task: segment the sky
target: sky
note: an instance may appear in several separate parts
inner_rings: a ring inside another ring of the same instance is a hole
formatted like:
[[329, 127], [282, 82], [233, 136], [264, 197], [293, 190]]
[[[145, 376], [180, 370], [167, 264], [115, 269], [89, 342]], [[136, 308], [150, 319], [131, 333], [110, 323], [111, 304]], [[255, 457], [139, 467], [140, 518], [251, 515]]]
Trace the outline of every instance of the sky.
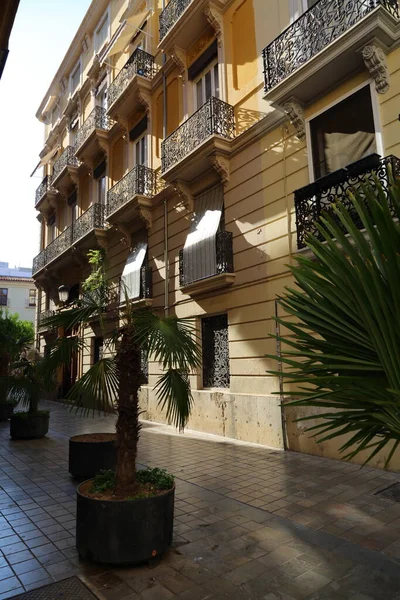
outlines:
[[38, 212], [34, 209], [35, 191], [42, 179], [42, 170], [38, 169], [34, 177], [29, 177], [39, 160], [39, 154], [44, 145], [44, 126], [35, 117], [36, 111], [54, 76], [90, 4], [90, 0], [20, 0], [19, 6], [9, 42], [9, 54], [0, 83], [0, 261], [10, 262], [10, 267], [19, 266], [31, 267], [33, 258], [39, 251], [39, 224], [36, 218]]

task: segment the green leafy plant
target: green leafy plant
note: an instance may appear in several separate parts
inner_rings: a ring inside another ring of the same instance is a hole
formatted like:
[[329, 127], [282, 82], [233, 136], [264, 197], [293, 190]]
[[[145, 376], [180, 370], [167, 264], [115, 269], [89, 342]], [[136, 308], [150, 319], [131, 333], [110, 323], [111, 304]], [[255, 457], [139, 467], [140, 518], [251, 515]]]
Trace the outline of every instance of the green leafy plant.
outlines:
[[[117, 461], [115, 485], [116, 492], [129, 496], [129, 490], [135, 490], [137, 446], [141, 428], [139, 420], [139, 390], [144, 381], [141, 367], [142, 355], [159, 363], [163, 371], [154, 387], [159, 401], [170, 422], [183, 429], [188, 420], [193, 400], [190, 386], [189, 373], [200, 364], [201, 352], [196, 338], [194, 322], [190, 319], [179, 319], [174, 316], [163, 317], [148, 309], [135, 310], [125, 293], [125, 303], [120, 305], [113, 297], [112, 290], [107, 284], [104, 265], [104, 255], [91, 252], [89, 258], [94, 266], [94, 271], [83, 285], [83, 297], [76, 306], [70, 307], [47, 319], [45, 325], [52, 327], [76, 332], [73, 337], [59, 338], [50, 350], [46, 363], [51, 374], [57, 366], [69, 365], [74, 352], [89, 350], [88, 341], [80, 333], [93, 316], [97, 314], [104, 341], [103, 356], [73, 385], [65, 400], [72, 406], [86, 414], [95, 410], [117, 413]], [[103, 305], [106, 298], [107, 306]]]
[[[17, 313], [11, 314], [6, 310], [0, 310], [0, 378], [7, 377], [10, 373], [14, 362], [18, 360], [28, 349], [33, 344], [34, 338], [34, 330], [32, 322], [20, 320]], [[0, 402], [9, 402], [16, 404], [15, 400], [7, 396], [6, 389], [2, 391], [0, 386]]]
[[146, 468], [148, 469], [137, 471], [137, 481], [143, 484], [149, 483], [159, 490], [167, 490], [172, 488], [174, 484], [174, 476], [168, 473], [165, 469], [155, 468]]
[[[377, 179], [372, 187], [363, 187], [354, 195], [349, 193], [350, 205], [348, 209], [340, 203], [332, 205], [330, 212], [324, 214], [318, 227], [319, 237], [309, 236], [306, 244], [313, 254], [312, 258], [298, 257], [296, 266], [291, 268], [297, 287], [287, 289], [287, 294], [278, 300], [288, 317], [276, 320], [290, 332], [279, 337], [283, 350], [282, 357], [271, 357], [282, 361], [285, 368], [283, 375], [290, 388], [284, 394], [295, 399], [288, 402], [289, 406], [314, 407], [319, 410], [298, 420], [319, 419], [318, 424], [308, 428], [322, 442], [336, 438], [342, 438], [341, 450], [349, 460], [366, 450], [368, 463], [377, 453], [387, 448], [386, 467], [389, 463], [400, 442], [400, 184], [391, 178], [390, 190], [384, 190]], [[355, 224], [354, 216], [362, 225], [365, 231], [360, 231]]]
[[[148, 468], [148, 469], [136, 471], [136, 481], [141, 484], [149, 484], [156, 490], [168, 490], [172, 488], [174, 484], [174, 477], [164, 469], [154, 468]], [[99, 473], [94, 479], [90, 491], [92, 493], [100, 493], [110, 490], [114, 491], [116, 488], [116, 473], [112, 470], [107, 470]], [[127, 499], [137, 499], [147, 497], [153, 493], [141, 493], [139, 492], [133, 496], [128, 496]]]

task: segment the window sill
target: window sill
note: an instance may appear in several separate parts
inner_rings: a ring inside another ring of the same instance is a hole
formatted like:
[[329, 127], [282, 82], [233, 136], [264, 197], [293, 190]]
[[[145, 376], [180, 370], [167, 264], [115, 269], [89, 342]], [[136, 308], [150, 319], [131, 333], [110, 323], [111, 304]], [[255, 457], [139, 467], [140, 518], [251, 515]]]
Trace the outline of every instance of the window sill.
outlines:
[[199, 280], [189, 284], [180, 287], [182, 293], [193, 296], [196, 295], [206, 293], [210, 291], [229, 286], [233, 284], [235, 279], [235, 273], [222, 273], [208, 278]]

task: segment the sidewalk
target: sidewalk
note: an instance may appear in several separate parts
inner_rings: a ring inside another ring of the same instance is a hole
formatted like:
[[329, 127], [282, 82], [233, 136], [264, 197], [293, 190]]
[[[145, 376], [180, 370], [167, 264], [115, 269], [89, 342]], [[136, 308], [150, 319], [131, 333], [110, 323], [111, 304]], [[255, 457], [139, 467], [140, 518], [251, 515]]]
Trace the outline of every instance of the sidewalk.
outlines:
[[49, 436], [43, 440], [13, 443], [9, 437], [9, 423], [0, 423], [0, 600], [72, 575], [79, 575], [103, 600], [162, 600], [171, 598], [193, 600], [289, 600], [400, 599], [400, 504], [374, 494], [400, 480], [400, 475], [294, 453], [286, 453], [195, 434], [176, 435], [170, 428], [145, 422], [140, 443], [139, 461], [144, 465], [165, 467], [175, 475], [177, 485], [174, 547], [155, 568], [112, 569], [78, 562], [74, 544], [75, 483], [68, 474], [68, 437], [83, 432], [113, 430], [113, 418], [100, 417], [81, 419], [55, 403], [48, 403], [52, 412]]

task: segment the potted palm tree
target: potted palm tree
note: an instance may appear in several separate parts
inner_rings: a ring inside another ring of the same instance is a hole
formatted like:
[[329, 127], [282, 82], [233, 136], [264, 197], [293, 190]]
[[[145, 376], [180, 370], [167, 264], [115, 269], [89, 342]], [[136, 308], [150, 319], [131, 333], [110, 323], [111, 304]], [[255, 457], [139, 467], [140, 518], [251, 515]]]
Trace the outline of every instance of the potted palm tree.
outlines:
[[[128, 298], [122, 306], [107, 288], [107, 302], [104, 296], [105, 273], [101, 269], [98, 281], [93, 290], [88, 290], [77, 305], [69, 308], [48, 319], [48, 323], [56, 327], [78, 332], [83, 330], [85, 325], [97, 318], [104, 337], [104, 354], [73, 386], [67, 396], [67, 402], [85, 414], [92, 410], [115, 411], [117, 415], [116, 430], [117, 462], [115, 471], [108, 471], [80, 484], [77, 489], [77, 549], [81, 558], [109, 564], [133, 564], [145, 561], [162, 554], [172, 542], [174, 495], [175, 490], [173, 477], [161, 469], [135, 470], [140, 427], [139, 391], [143, 381], [141, 362], [142, 353], [159, 363], [163, 372], [155, 386], [155, 391], [169, 421], [183, 429], [188, 420], [193, 400], [190, 387], [189, 372], [200, 364], [200, 354], [193, 323], [187, 319], [179, 319], [174, 316], [163, 317], [150, 310], [134, 310]], [[67, 351], [68, 343], [83, 348], [86, 341], [78, 333], [72, 337], [59, 339], [50, 353], [50, 359], [60, 364], [72, 354]]]
[[[10, 314], [6, 311], [0, 310], [0, 378], [4, 378], [10, 375], [13, 363], [20, 358], [23, 353], [27, 351], [32, 344], [34, 339], [34, 331], [32, 323], [20, 320], [17, 314]], [[12, 416], [16, 403], [15, 399], [10, 397], [6, 389], [1, 389], [0, 385], [0, 421], [6, 421]]]
[[278, 301], [286, 315], [276, 320], [290, 333], [277, 337], [283, 348], [281, 356], [268, 356], [284, 365], [284, 371], [270, 371], [271, 374], [283, 376], [288, 385], [285, 406], [311, 409], [300, 421], [313, 423], [307, 430], [322, 443], [340, 439], [340, 450], [346, 459], [366, 463], [377, 458], [385, 468], [389, 465], [400, 445], [399, 399], [400, 395], [400, 181], [389, 171], [389, 184], [384, 188], [377, 178], [372, 185], [359, 187], [355, 194], [349, 193], [348, 205], [336, 203], [322, 216], [317, 227], [320, 236], [309, 235], [306, 241], [313, 257], [298, 257], [296, 266], [291, 267], [297, 287], [288, 289]]

